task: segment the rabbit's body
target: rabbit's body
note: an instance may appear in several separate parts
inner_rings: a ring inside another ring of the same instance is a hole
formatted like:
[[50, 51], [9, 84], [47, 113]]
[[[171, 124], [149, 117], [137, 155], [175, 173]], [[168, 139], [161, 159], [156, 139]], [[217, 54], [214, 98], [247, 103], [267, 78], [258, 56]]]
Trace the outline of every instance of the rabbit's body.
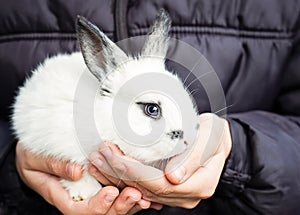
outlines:
[[[66, 160], [87, 166], [87, 158], [79, 143], [74, 126], [73, 115], [74, 97], [77, 85], [80, 78], [86, 67], [83, 59], [81, 53], [74, 53], [70, 55], [59, 55], [48, 59], [34, 71], [31, 77], [20, 90], [19, 94], [14, 105], [13, 126], [21, 145], [36, 154], [47, 156], [52, 156], [57, 159]], [[70, 194], [74, 199], [87, 198], [96, 193], [102, 186], [86, 172], [79, 182], [70, 182], [65, 180], [61, 180], [62, 184], [68, 189]], [[90, 149], [97, 149], [97, 144], [91, 142]]]
[[77, 141], [74, 127], [73, 114], [74, 97], [77, 84], [86, 66], [80, 53], [75, 53], [70, 55], [59, 55], [48, 59], [34, 71], [30, 79], [27, 80], [24, 86], [20, 88], [19, 94], [14, 105], [13, 126], [23, 146], [38, 154], [48, 155], [52, 155], [59, 158], [83, 163], [86, 158], [82, 154], [78, 144], [72, 144]]
[[[34, 71], [32, 76], [21, 89], [14, 105], [13, 126], [20, 143], [25, 148], [39, 155], [52, 156], [59, 159], [71, 161], [88, 166], [87, 156], [98, 149], [100, 142], [100, 138], [95, 137], [91, 125], [85, 124], [84, 120], [79, 122], [75, 120], [76, 115], [92, 114], [97, 131], [102, 140], [117, 144], [124, 154], [146, 163], [173, 156], [184, 151], [187, 146], [183, 139], [182, 122], [179, 111], [174, 102], [161, 93], [152, 92], [137, 96], [133, 95], [134, 91], [130, 88], [120, 92], [119, 96], [124, 103], [127, 97], [134, 97], [133, 103], [129, 105], [128, 114], [128, 122], [132, 130], [139, 135], [146, 135], [151, 132], [153, 123], [159, 122], [161, 116], [165, 121], [165, 131], [158, 142], [144, 147], [138, 147], [124, 139], [115, 129], [116, 122], [113, 118], [113, 107], [117, 92], [129, 81], [143, 74], [158, 74], [165, 75], [175, 80], [179, 89], [188, 95], [179, 79], [167, 71], [164, 64], [165, 47], [159, 55], [163, 55], [163, 58], [153, 58], [142, 55], [138, 57], [129, 57], [113, 45], [111, 41], [99, 32], [102, 42], [103, 54], [102, 58], [107, 59], [105, 68], [94, 60], [90, 52], [95, 51], [84, 42], [90, 40], [89, 34], [95, 32], [87, 28], [93, 27], [84, 20], [79, 20], [79, 33], [81, 41], [82, 54], [78, 53], [59, 55], [48, 59]], [[85, 199], [95, 194], [102, 186], [85, 171], [84, 175], [79, 181], [73, 182], [62, 180], [62, 184], [69, 190], [71, 196], [76, 199], [81, 198]], [[162, 47], [157, 47], [149, 41], [144, 50], [144, 55], [154, 55], [153, 51], [159, 51]], [[94, 103], [85, 105], [93, 106], [91, 114], [84, 106], [78, 105], [85, 102], [85, 96], [94, 95]], [[166, 17], [164, 13], [153, 27], [161, 31], [166, 23]], [[75, 97], [79, 85], [84, 85], [86, 91], [83, 97]], [[121, 55], [124, 60], [116, 66], [114, 61]], [[111, 54], [117, 52], [117, 57], [111, 60], [105, 50]], [[79, 126], [84, 137], [78, 135], [78, 128], [75, 123], [83, 124]], [[92, 86], [101, 86], [97, 94]], [[193, 106], [192, 101], [189, 106]], [[160, 112], [158, 117], [158, 107]]]

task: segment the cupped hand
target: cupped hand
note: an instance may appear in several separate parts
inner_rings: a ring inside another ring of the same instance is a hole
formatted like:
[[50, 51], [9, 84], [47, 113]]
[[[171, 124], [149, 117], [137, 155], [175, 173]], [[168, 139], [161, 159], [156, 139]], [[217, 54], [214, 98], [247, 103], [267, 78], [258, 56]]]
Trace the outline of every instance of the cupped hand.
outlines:
[[70, 197], [68, 193], [62, 186], [59, 181], [61, 177], [68, 180], [78, 180], [82, 175], [83, 171], [81, 166], [66, 161], [62, 161], [47, 157], [37, 156], [22, 148], [20, 144], [17, 144], [16, 149], [16, 164], [17, 170], [21, 178], [27, 185], [38, 193], [47, 201], [59, 209], [63, 214], [132, 214], [142, 209], [150, 207], [150, 202], [142, 199], [142, 193], [135, 188], [131, 187], [125, 187], [119, 194], [119, 190], [113, 186], [108, 186], [103, 188], [94, 196], [89, 199], [77, 202], [74, 202]]
[[100, 148], [99, 152], [91, 154], [90, 160], [96, 166], [91, 168], [90, 171], [96, 172], [95, 167], [100, 170], [95, 174], [98, 179], [110, 184], [120, 183], [119, 178], [123, 179], [121, 183], [138, 188], [142, 193], [143, 199], [171, 206], [177, 206], [185, 208], [193, 208], [203, 199], [211, 197], [214, 193], [219, 181], [226, 160], [230, 153], [232, 144], [229, 126], [228, 122], [224, 119], [210, 113], [206, 113], [199, 116], [199, 129], [197, 138], [192, 147], [182, 154], [172, 158], [166, 167], [164, 172], [155, 168], [143, 164], [123, 155], [113, 145], [109, 144]]

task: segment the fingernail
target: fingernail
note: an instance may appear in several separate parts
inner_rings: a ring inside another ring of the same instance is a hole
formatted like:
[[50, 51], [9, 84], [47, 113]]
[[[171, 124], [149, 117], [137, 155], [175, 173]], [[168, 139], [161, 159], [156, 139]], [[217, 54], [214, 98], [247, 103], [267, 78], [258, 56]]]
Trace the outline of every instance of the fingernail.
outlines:
[[136, 202], [138, 202], [133, 199], [129, 197], [126, 199], [126, 203], [129, 205], [132, 205], [136, 203]]
[[103, 154], [107, 157], [111, 157], [112, 156], [112, 152], [111, 151], [108, 147], [104, 149], [100, 152]]
[[185, 168], [182, 166], [180, 167], [173, 172], [175, 173], [173, 173], [175, 177], [178, 181], [179, 182], [181, 182], [184, 177], [186, 173]]
[[97, 159], [93, 161], [92, 164], [98, 168], [101, 168], [103, 164], [103, 161], [99, 159]]
[[66, 170], [67, 176], [72, 179], [74, 174], [75, 164], [69, 163], [67, 163]]
[[117, 195], [109, 194], [105, 196], [105, 202], [107, 203], [111, 203], [115, 200], [116, 196]]
[[141, 208], [144, 209], [148, 209], [150, 206], [152, 204], [148, 201], [141, 199], [138, 203]]
[[98, 171], [92, 171], [94, 172], [90, 172], [90, 173], [93, 177], [98, 178], [100, 177], [100, 175]]
[[127, 170], [125, 165], [122, 163], [121, 163], [117, 166], [115, 166], [115, 170], [116, 169], [121, 172], [126, 172], [126, 170]]

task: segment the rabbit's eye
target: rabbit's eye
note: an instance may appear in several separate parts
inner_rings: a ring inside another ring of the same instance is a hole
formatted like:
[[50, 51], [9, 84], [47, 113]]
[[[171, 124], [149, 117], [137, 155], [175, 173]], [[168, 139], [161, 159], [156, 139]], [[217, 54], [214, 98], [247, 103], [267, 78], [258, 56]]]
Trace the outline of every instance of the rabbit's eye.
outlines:
[[145, 104], [144, 111], [146, 115], [150, 117], [155, 119], [159, 119], [161, 116], [161, 112], [160, 107], [156, 104]]

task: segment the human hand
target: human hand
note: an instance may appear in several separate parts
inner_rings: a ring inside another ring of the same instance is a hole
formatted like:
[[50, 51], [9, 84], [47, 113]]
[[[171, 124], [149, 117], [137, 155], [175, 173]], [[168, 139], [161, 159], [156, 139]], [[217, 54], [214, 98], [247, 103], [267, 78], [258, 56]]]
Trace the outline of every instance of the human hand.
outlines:
[[16, 150], [16, 164], [17, 170], [21, 178], [27, 185], [38, 193], [47, 201], [59, 209], [62, 213], [67, 214], [132, 214], [142, 209], [150, 207], [150, 202], [145, 200], [141, 199], [142, 196], [140, 191], [132, 187], [125, 187], [120, 194], [119, 191], [115, 186], [108, 186], [103, 188], [93, 197], [84, 201], [74, 202], [70, 197], [68, 193], [59, 182], [60, 177], [69, 180], [79, 180], [82, 175], [83, 171], [81, 166], [65, 161], [56, 160], [50, 157], [45, 157], [37, 156], [24, 149], [17, 143]]
[[124, 183], [128, 185], [137, 187], [142, 193], [144, 199], [154, 202], [157, 202], [171, 206], [177, 206], [185, 208], [193, 208], [199, 203], [201, 199], [205, 199], [211, 197], [214, 193], [218, 183], [226, 160], [231, 150], [231, 137], [228, 122], [224, 119], [210, 113], [199, 115], [199, 122], [200, 126], [197, 139], [192, 147], [184, 153], [171, 159], [164, 172], [152, 167], [144, 165], [138, 161], [134, 161], [118, 152], [115, 147], [111, 146], [101, 148], [97, 154], [92, 155], [93, 164], [102, 172], [98, 172], [98, 177], [103, 180], [107, 179], [111, 183], [115, 183], [121, 181], [117, 178], [122, 178]]

